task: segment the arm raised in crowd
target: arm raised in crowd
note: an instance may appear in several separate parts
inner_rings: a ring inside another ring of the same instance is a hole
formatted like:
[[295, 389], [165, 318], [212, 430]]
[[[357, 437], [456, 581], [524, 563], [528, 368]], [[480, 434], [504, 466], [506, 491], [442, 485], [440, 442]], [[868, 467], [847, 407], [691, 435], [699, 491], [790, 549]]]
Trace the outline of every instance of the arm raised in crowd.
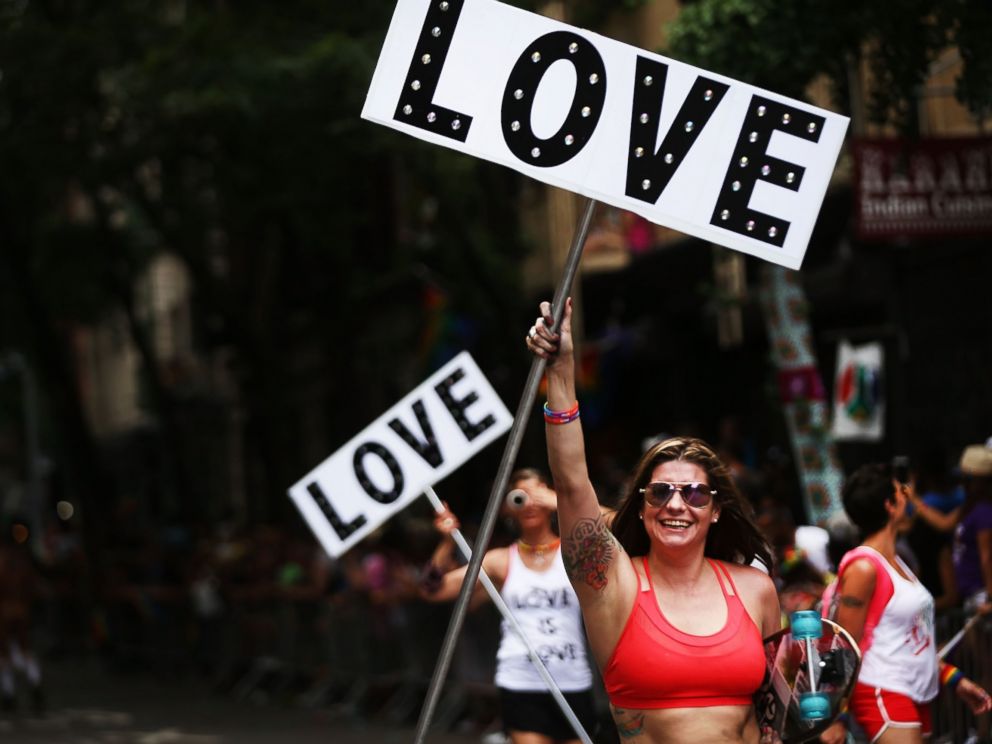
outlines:
[[[426, 601], [439, 603], [453, 601], [458, 597], [467, 571], [467, 566], [459, 566], [455, 554], [457, 549], [451, 534], [459, 528], [459, 520], [445, 505], [445, 511], [436, 515], [434, 521], [435, 529], [443, 536], [424, 571], [420, 586], [420, 597]], [[487, 552], [483, 558], [482, 569], [499, 588], [506, 579], [507, 557], [505, 549], [496, 548]], [[474, 609], [487, 600], [488, 596], [480, 581], [478, 582], [469, 603], [470, 608]]]
[[[567, 299], [560, 326], [556, 333], [550, 302], [541, 302], [540, 315], [527, 334], [527, 345], [532, 353], [546, 360], [547, 398], [545, 413], [548, 460], [557, 496], [563, 556], [570, 580], [579, 598], [588, 622], [592, 613], [613, 622], [618, 637], [636, 592], [637, 578], [631, 563], [609, 528], [610, 514], [601, 507], [589, 475], [576, 391], [574, 347], [571, 324], [573, 303]], [[595, 652], [614, 647], [616, 638], [598, 638], [593, 633], [590, 638]]]

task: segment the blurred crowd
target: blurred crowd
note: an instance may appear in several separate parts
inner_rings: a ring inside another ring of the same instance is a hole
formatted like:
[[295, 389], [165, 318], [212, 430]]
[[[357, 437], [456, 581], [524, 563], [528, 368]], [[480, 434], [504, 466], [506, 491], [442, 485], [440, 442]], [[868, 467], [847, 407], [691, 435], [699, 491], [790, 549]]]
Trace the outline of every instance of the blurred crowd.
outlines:
[[[117, 511], [99, 578], [71, 522], [56, 522], [36, 541], [29, 540], [24, 522], [8, 518], [0, 548], [0, 691], [5, 709], [28, 705], [43, 710], [44, 660], [79, 654], [99, 654], [113, 671], [180, 678], [195, 676], [217, 692], [256, 702], [281, 702], [326, 708], [357, 718], [386, 715], [398, 722], [415, 722], [449, 621], [451, 606], [422, 602], [417, 594], [423, 568], [438, 540], [426, 502], [400, 515], [337, 560], [329, 558], [300, 519], [289, 525], [240, 525], [231, 517], [212, 525], [150, 525], [138, 518], [137, 504], [124, 502]], [[757, 461], [731, 437], [726, 437], [721, 454], [752, 501], [759, 524], [776, 552], [774, 572], [784, 613], [817, 607], [842, 554], [859, 541], [843, 514], [824, 528], [801, 523], [791, 463], [785, 453], [773, 448]], [[499, 617], [491, 605], [468, 616], [437, 717], [437, 725], [495, 727], [497, 711], [491, 680]], [[905, 558], [937, 600], [938, 638], [953, 635], [965, 619], [951, 558], [955, 534], [916, 517], [900, 548]], [[933, 452], [912, 463], [916, 495], [933, 509], [952, 515], [965, 498], [959, 480], [941, 453]], [[976, 625], [977, 641], [961, 644], [954, 663], [992, 665], [989, 625]], [[605, 502], [623, 486], [608, 471], [601, 482]], [[948, 704], [944, 729], [964, 726]]]

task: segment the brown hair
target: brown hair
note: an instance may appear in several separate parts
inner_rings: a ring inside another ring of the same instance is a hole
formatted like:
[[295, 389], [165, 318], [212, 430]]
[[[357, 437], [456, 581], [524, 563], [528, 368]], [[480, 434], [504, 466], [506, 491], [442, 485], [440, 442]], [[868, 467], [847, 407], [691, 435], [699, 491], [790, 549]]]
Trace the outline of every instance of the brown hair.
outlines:
[[508, 487], [511, 489], [523, 480], [535, 479], [544, 486], [551, 487], [551, 482], [547, 475], [540, 469], [531, 467], [518, 468], [510, 474], [508, 481]]
[[772, 555], [770, 547], [754, 521], [753, 509], [740, 493], [729, 471], [709, 445], [700, 439], [689, 437], [674, 437], [658, 443], [646, 451], [637, 465], [612, 523], [612, 530], [618, 541], [630, 556], [648, 555], [651, 542], [639, 517], [643, 503], [643, 495], [639, 490], [649, 482], [652, 473], [659, 464], [670, 461], [686, 461], [698, 465], [707, 473], [709, 484], [716, 489], [715, 504], [720, 510], [720, 520], [709, 525], [704, 553], [707, 557], [749, 565], [756, 557], [770, 570], [772, 566]]

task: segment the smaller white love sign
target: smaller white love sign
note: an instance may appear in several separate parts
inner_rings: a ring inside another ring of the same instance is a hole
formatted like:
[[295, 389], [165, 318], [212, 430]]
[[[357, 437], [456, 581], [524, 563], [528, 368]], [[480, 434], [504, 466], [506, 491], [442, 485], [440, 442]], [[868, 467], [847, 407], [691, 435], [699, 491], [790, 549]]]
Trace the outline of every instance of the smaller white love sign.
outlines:
[[338, 557], [440, 480], [509, 429], [514, 419], [467, 352], [461, 353], [290, 488], [289, 494], [328, 554]]

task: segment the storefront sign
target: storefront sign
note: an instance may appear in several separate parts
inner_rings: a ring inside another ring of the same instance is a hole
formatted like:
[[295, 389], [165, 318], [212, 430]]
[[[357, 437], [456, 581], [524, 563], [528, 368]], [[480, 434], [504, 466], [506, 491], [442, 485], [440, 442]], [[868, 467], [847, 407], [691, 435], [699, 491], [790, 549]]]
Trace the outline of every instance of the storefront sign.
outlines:
[[992, 234], [992, 137], [971, 138], [906, 140], [861, 140], [854, 143], [857, 228], [861, 239], [956, 236]]

